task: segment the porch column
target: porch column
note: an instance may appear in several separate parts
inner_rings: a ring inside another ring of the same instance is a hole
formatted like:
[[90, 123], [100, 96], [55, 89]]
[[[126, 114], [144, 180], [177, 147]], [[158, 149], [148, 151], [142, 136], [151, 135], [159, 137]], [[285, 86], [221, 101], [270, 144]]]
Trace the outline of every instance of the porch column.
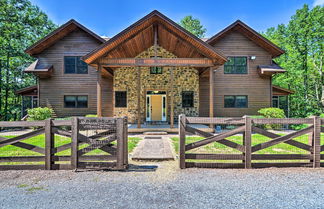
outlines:
[[172, 67], [170, 70], [170, 106], [171, 104], [170, 109], [170, 128], [174, 128], [174, 94], [173, 89], [174, 87], [173, 88], [174, 83], [173, 85], [174, 79], [173, 72], [174, 68]]
[[[214, 69], [215, 68], [211, 67], [209, 69], [209, 85], [210, 83], [209, 88], [209, 117], [214, 117], [214, 84], [213, 86], [214, 80]], [[210, 124], [210, 128], [213, 128], [213, 124]]]
[[141, 98], [140, 100], [141, 96], [141, 69], [139, 66], [137, 69], [137, 100], [138, 98], [137, 104], [138, 102], [137, 109], [138, 107], [137, 114], [138, 112], [137, 121], [137, 128], [141, 128]]
[[97, 69], [97, 115], [98, 117], [102, 117], [102, 96], [101, 79], [102, 79], [101, 76], [101, 72], [102, 68], [100, 64], [98, 64]]

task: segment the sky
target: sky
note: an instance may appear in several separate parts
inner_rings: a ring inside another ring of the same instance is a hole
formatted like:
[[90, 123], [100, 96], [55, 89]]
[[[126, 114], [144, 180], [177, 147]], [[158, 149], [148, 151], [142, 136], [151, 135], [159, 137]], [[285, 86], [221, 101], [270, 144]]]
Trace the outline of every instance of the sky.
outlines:
[[316, 5], [324, 5], [324, 0], [194, 0], [159, 0], [130, 0], [126, 1], [120, 0], [30, 0], [33, 4], [39, 6], [49, 17], [55, 23], [59, 25], [63, 24], [69, 20], [74, 19], [99, 35], [104, 36], [111, 37], [117, 34], [127, 27], [155, 9], [159, 11], [177, 23], [184, 17], [188, 15], [198, 18], [207, 30], [206, 37], [210, 37], [217, 33], [238, 19], [244, 22], [259, 32], [265, 31], [268, 27], [274, 27], [279, 24], [288, 22], [297, 9], [301, 8], [304, 4], [308, 4], [311, 8]]

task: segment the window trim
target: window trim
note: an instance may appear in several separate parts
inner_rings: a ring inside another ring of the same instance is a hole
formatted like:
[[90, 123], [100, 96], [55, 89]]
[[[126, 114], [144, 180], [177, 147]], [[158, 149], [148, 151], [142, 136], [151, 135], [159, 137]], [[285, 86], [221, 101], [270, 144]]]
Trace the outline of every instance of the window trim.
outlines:
[[[115, 91], [114, 94], [114, 107], [117, 108], [127, 108], [128, 106], [127, 102], [128, 104], [128, 98], [127, 91]], [[116, 93], [118, 92], [125, 92], [126, 94], [125, 93], [126, 97], [125, 106], [116, 106], [117, 104], [117, 98]]]
[[68, 76], [69, 75], [88, 75], [89, 73], [89, 66], [86, 62], [87, 66], [87, 72], [85, 73], [77, 73], [77, 63], [75, 63], [75, 72], [73, 73], [66, 73], [65, 60], [66, 57], [80, 57], [80, 60], [83, 60], [81, 59], [83, 55], [74, 55], [70, 54], [72, 55], [64, 55], [63, 58], [63, 74]]
[[[224, 108], [240, 108], [238, 109], [244, 108], [248, 108], [249, 106], [249, 102], [248, 95], [224, 95], [224, 101], [223, 99], [224, 103]], [[236, 103], [236, 97], [242, 96], [246, 97], [246, 107], [235, 107], [237, 106], [231, 107], [226, 107], [225, 104], [225, 99], [227, 96], [231, 96], [234, 97], [235, 101], [235, 105]]]
[[[181, 96], [182, 109], [183, 108], [193, 108], [194, 106], [194, 91], [182, 91]], [[184, 99], [184, 93], [191, 93], [192, 95], [192, 106], [184, 106], [184, 101], [183, 103]]]
[[[87, 95], [79, 95], [67, 94], [63, 96], [63, 107], [69, 109], [84, 109], [89, 108], [89, 96]], [[65, 101], [65, 97], [66, 97], [68, 96], [72, 96], [76, 98], [76, 105], [75, 107], [66, 107]], [[78, 107], [78, 100], [77, 98], [80, 96], [85, 96], [87, 99], [87, 107]]]
[[223, 66], [223, 70], [224, 74], [231, 75], [245, 75], [249, 74], [249, 56], [241, 55], [236, 55], [238, 56], [234, 55], [230, 55], [232, 56], [228, 56], [227, 58], [232, 58], [241, 57], [246, 58], [246, 73], [226, 73], [225, 71], [225, 67], [226, 61]]

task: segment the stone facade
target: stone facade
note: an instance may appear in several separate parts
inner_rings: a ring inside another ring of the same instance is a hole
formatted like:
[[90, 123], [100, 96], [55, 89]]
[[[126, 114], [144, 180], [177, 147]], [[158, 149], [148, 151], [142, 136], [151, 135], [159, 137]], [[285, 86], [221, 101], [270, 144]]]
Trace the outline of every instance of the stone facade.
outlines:
[[[185, 114], [188, 116], [198, 116], [199, 112], [199, 74], [197, 69], [185, 67], [176, 67], [173, 72], [174, 84], [173, 90], [174, 94], [174, 118], [177, 122], [178, 114]], [[114, 72], [114, 91], [127, 91], [127, 108], [120, 108], [114, 107], [114, 116], [128, 116], [130, 122], [134, 124], [137, 120], [137, 105], [138, 101], [137, 96], [137, 69], [134, 67], [117, 68]], [[170, 121], [170, 71], [171, 67], [163, 67], [163, 74], [150, 74], [150, 67], [141, 67], [141, 92], [140, 96], [141, 104], [141, 118], [142, 122], [145, 121], [145, 110], [146, 112], [145, 100], [147, 91], [167, 91], [167, 121]], [[188, 108], [182, 108], [182, 91], [194, 91], [194, 107]], [[157, 48], [157, 56], [160, 56], [164, 58], [176, 58], [176, 56], [159, 46]], [[147, 50], [138, 55], [137, 58], [149, 58], [154, 55], [154, 45]]]

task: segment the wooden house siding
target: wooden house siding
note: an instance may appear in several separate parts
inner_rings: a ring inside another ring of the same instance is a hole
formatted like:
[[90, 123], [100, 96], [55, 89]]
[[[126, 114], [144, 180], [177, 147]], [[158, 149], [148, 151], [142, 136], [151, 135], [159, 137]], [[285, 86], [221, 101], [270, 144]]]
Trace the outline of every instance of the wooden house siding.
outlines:
[[[257, 111], [262, 108], [271, 106], [271, 77], [262, 78], [257, 74], [257, 65], [269, 65], [272, 61], [271, 55], [262, 48], [240, 33], [238, 32], [232, 32], [214, 44], [213, 46], [227, 56], [256, 56], [256, 60], [251, 60], [247, 57], [248, 74], [224, 74], [224, 67], [222, 66], [217, 69], [215, 73], [214, 88], [214, 99], [215, 103], [214, 108], [214, 115], [220, 117], [232, 117], [257, 114]], [[204, 107], [200, 109], [200, 116], [208, 116], [209, 110], [209, 78], [203, 78], [200, 79], [200, 107]], [[224, 95], [248, 95], [248, 108], [224, 108]]]
[[[39, 65], [53, 65], [54, 69], [52, 77], [45, 79], [40, 79], [39, 82], [40, 106], [48, 106], [53, 108], [58, 117], [63, 117], [77, 115], [96, 114], [96, 109], [97, 103], [96, 92], [97, 70], [89, 65], [88, 70], [88, 74], [64, 74], [64, 56], [83, 56], [87, 54], [95, 48], [98, 47], [101, 43], [82, 30], [77, 29], [72, 32], [41, 53], [35, 56], [39, 61]], [[88, 108], [64, 108], [64, 95], [88, 95]], [[108, 79], [104, 84], [103, 89], [111, 85]], [[110, 94], [103, 94], [104, 97], [108, 97]], [[104, 100], [108, 100], [108, 98], [104, 98]], [[109, 113], [108, 109], [106, 112]]]

